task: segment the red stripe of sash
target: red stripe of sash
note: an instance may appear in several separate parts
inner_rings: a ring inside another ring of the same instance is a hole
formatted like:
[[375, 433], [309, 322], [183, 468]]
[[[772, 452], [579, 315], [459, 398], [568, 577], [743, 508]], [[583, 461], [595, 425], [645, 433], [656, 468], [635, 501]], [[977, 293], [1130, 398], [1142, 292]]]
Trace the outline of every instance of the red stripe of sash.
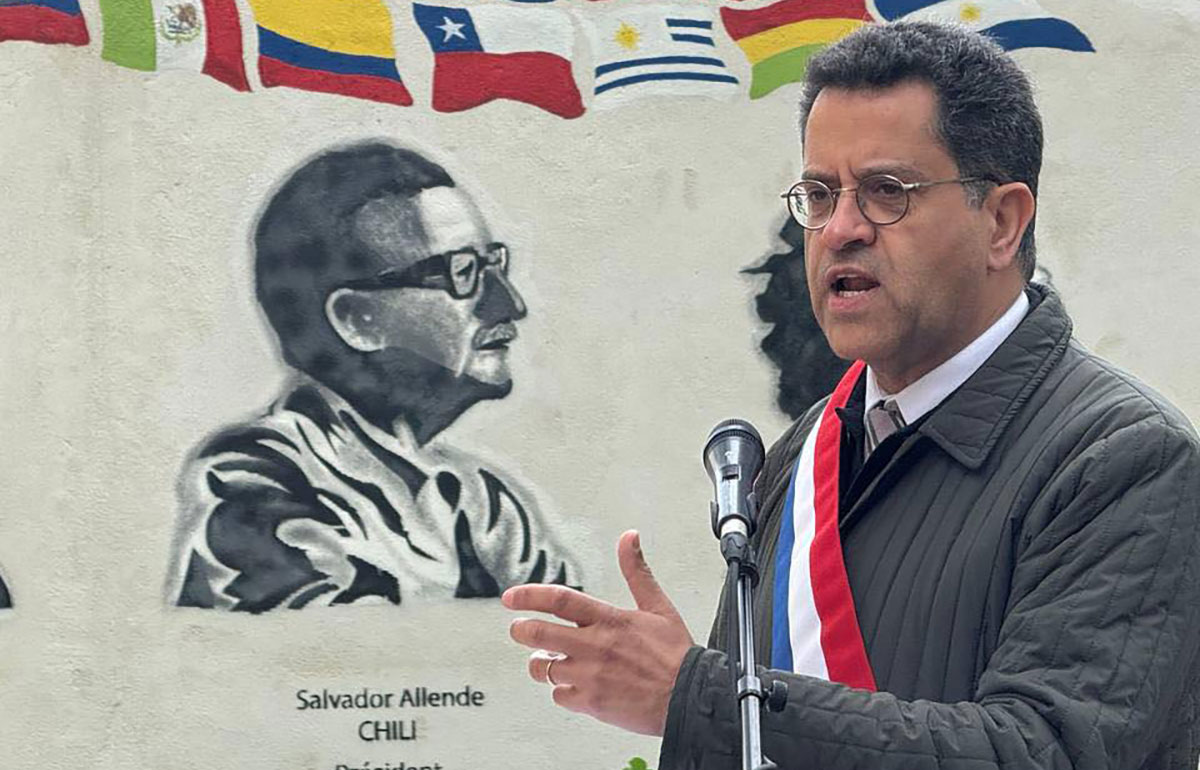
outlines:
[[847, 576], [838, 526], [839, 466], [842, 425], [835, 410], [845, 405], [866, 364], [860, 361], [854, 363], [843, 377], [826, 406], [816, 439], [814, 462], [814, 490], [815, 532], [810, 555], [810, 570], [815, 604], [821, 623], [821, 643], [830, 680], [858, 688], [875, 691], [877, 687], [863, 641]]

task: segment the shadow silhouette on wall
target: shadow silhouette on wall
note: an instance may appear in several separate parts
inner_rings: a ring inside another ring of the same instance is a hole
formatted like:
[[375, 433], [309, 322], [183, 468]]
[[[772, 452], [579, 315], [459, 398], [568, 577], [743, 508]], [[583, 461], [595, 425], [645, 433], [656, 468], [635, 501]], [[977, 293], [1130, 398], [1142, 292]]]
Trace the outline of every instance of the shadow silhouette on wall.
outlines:
[[804, 264], [804, 229], [789, 216], [777, 235], [789, 250], [772, 254], [759, 265], [744, 269], [743, 273], [769, 275], [766, 287], [755, 298], [756, 311], [760, 318], [773, 327], [760, 343], [761, 350], [779, 371], [777, 401], [779, 408], [792, 419], [798, 419], [812, 405], [830, 393], [850, 363], [834, 355], [812, 311]]

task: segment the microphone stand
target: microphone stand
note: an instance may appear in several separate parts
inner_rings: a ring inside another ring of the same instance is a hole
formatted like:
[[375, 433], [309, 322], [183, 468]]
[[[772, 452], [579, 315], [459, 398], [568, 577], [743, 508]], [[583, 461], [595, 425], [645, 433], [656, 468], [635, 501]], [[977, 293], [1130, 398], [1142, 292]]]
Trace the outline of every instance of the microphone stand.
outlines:
[[753, 627], [753, 588], [758, 583], [759, 575], [754, 550], [750, 544], [745, 522], [736, 520], [727, 522], [720, 536], [721, 552], [727, 563], [727, 596], [736, 600], [736, 613], [730, 615], [728, 653], [729, 667], [740, 712], [742, 741], [742, 770], [776, 770], [777, 766], [763, 755], [761, 738], [760, 709], [765, 705], [773, 711], [781, 711], [787, 699], [786, 683], [778, 680], [774, 681], [769, 691], [765, 691], [757, 674]]

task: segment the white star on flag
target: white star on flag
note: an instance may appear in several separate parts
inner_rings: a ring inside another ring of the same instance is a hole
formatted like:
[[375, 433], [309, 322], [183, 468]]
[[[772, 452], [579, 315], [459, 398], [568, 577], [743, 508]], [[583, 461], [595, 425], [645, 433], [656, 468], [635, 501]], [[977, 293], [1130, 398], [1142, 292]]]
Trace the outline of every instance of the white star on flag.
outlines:
[[443, 24], [435, 27], [443, 32], [445, 36], [442, 42], [447, 42], [452, 38], [457, 37], [466, 40], [466, 36], [461, 30], [465, 25], [461, 23], [455, 23], [446, 16], [443, 16]]

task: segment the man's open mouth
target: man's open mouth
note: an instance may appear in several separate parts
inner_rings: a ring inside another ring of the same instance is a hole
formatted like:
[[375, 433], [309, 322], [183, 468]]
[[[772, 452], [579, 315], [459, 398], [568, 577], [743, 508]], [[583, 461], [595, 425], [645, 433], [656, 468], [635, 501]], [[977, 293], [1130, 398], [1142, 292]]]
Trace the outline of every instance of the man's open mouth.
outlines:
[[877, 288], [880, 284], [869, 272], [857, 266], [845, 265], [840, 265], [829, 268], [825, 274], [830, 291], [834, 296], [843, 297], [852, 297], [860, 295]]
[[879, 283], [869, 278], [858, 276], [845, 276], [834, 280], [832, 284], [832, 288], [835, 293], [841, 296], [854, 296], [878, 287]]

